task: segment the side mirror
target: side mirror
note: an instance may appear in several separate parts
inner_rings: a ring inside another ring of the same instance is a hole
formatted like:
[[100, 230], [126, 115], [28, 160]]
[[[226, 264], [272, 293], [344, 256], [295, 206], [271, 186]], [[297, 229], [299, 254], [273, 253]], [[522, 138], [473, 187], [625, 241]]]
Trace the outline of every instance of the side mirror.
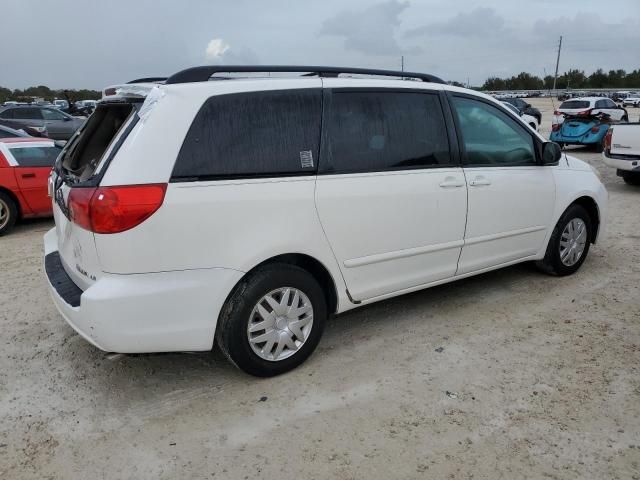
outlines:
[[561, 159], [562, 153], [562, 149], [557, 143], [548, 141], [543, 144], [542, 155], [542, 165], [548, 165], [557, 163]]
[[526, 103], [525, 106], [525, 108], [531, 108], [531, 104], [530, 103]]

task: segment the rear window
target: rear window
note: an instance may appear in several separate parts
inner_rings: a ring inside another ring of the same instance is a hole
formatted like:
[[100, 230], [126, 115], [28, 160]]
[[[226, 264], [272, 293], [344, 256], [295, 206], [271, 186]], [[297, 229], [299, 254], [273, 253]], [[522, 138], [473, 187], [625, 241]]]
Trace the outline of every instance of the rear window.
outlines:
[[327, 145], [326, 166], [322, 169], [328, 173], [345, 173], [423, 168], [451, 164], [447, 132], [439, 99], [436, 94], [399, 92], [368, 92], [337, 92], [333, 94], [327, 117]]
[[220, 178], [238, 178], [256, 176], [275, 176], [315, 174], [317, 165], [321, 116], [321, 91], [317, 89], [256, 92], [215, 96], [208, 99], [197, 114], [185, 138], [172, 174], [173, 180]]
[[559, 108], [562, 109], [582, 109], [589, 108], [591, 102], [587, 101], [575, 100], [569, 100], [571, 101], [566, 101], [561, 104]]
[[134, 105], [129, 103], [119, 103], [117, 104], [104, 104], [99, 106], [82, 127], [78, 136], [73, 138], [65, 150], [65, 154], [62, 158], [62, 167], [80, 181], [88, 180], [95, 172], [103, 156], [112, 142], [116, 138], [135, 109]]
[[24, 167], [52, 167], [61, 150], [59, 147], [53, 146], [43, 146], [39, 147], [29, 146], [23, 147], [13, 147], [10, 149], [11, 153], [16, 160], [19, 166]]

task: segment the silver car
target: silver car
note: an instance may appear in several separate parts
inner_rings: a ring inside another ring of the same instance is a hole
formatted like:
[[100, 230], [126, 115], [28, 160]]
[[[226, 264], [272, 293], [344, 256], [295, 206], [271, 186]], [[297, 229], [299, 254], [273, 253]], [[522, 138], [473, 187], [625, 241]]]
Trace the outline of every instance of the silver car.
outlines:
[[55, 140], [68, 140], [84, 122], [85, 118], [77, 118], [69, 115], [53, 107], [35, 106], [11, 106], [0, 107], [0, 121], [6, 125], [16, 129], [20, 129], [24, 127], [28, 127], [42, 133]]

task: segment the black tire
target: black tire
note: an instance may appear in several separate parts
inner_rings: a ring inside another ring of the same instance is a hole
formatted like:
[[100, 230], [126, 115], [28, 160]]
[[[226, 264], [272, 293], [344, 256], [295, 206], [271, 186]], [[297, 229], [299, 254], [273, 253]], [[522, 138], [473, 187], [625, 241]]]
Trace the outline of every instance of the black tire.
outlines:
[[628, 122], [629, 120], [627, 115], [625, 115], [621, 118], [621, 122]]
[[[10, 196], [5, 193], [0, 191], [0, 216], [3, 219], [0, 219], [0, 235], [6, 234], [10, 232], [14, 226], [18, 216], [18, 210], [16, 205], [14, 201]], [[8, 218], [4, 217], [3, 213], [5, 210], [8, 215]]]
[[[576, 272], [585, 260], [588, 254], [593, 231], [593, 223], [587, 211], [581, 205], [573, 204], [565, 211], [558, 221], [553, 231], [547, 247], [547, 250], [544, 258], [536, 263], [539, 269], [549, 274], [560, 276], [570, 275]], [[585, 223], [587, 239], [583, 253], [576, 263], [570, 266], [563, 263], [560, 257], [560, 242], [562, 233], [569, 222], [577, 217]]]
[[625, 183], [629, 185], [638, 186], [640, 186], [640, 173], [627, 173], [622, 176], [622, 177]]
[[[310, 356], [317, 346], [322, 335], [327, 317], [327, 305], [324, 293], [316, 279], [307, 271], [294, 265], [286, 264], [271, 264], [257, 269], [238, 284], [225, 303], [218, 322], [216, 335], [218, 346], [231, 362], [246, 373], [260, 377], [268, 377], [282, 374], [299, 366]], [[306, 340], [293, 355], [278, 361], [272, 361], [261, 358], [252, 350], [247, 333], [248, 326], [254, 308], [265, 295], [272, 291], [284, 287], [293, 287], [304, 293], [308, 298], [313, 308], [313, 324]]]
[[605, 141], [604, 136], [600, 141], [592, 145], [596, 153], [601, 153], [604, 151], [605, 147]]

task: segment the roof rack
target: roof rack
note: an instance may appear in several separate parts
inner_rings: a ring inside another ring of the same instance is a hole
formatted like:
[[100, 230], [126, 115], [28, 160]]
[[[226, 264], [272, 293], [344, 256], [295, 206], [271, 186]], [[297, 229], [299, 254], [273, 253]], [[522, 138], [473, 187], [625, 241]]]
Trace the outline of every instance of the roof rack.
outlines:
[[144, 77], [146, 78], [141, 78], [129, 81], [127, 84], [146, 83], [150, 83], [163, 82], [167, 80], [167, 77]]
[[207, 81], [216, 73], [222, 72], [227, 73], [234, 73], [239, 72], [244, 73], [297, 72], [301, 73], [306, 72], [305, 76], [316, 75], [320, 77], [336, 77], [341, 74], [350, 74], [398, 77], [408, 79], [414, 79], [434, 83], [446, 83], [441, 79], [431, 74], [398, 71], [360, 68], [320, 66], [300, 66], [292, 65], [278, 66], [268, 65], [244, 66], [216, 65], [218, 66], [201, 66], [189, 68], [178, 72], [172, 75], [166, 79], [165, 84], [171, 84], [201, 82]]

